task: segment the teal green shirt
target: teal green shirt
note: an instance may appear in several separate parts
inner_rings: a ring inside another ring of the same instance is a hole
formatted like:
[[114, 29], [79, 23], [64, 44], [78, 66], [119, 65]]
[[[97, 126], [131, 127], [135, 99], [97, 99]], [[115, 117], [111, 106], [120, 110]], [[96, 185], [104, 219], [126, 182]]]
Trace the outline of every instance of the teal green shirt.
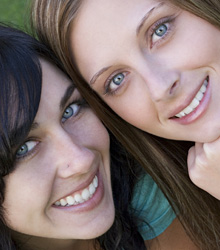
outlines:
[[131, 206], [134, 213], [136, 217], [142, 219], [138, 223], [139, 232], [140, 232], [144, 240], [149, 240], [161, 234], [172, 222], [176, 217], [176, 216], [169, 203], [157, 185], [149, 175], [145, 174], [140, 179], [136, 185], [134, 191], [134, 196], [132, 200]]

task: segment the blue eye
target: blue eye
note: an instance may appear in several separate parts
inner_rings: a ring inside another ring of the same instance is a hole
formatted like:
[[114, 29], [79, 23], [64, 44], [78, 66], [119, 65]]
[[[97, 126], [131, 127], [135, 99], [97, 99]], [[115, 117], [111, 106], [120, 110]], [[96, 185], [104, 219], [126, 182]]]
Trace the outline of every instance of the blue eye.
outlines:
[[161, 37], [167, 32], [168, 28], [165, 24], [160, 25], [155, 31], [155, 34], [160, 37]]
[[28, 141], [22, 145], [17, 152], [16, 155], [17, 158], [25, 157], [27, 155], [33, 150], [38, 143], [37, 141]]
[[153, 44], [159, 41], [160, 40], [165, 39], [167, 35], [168, 35], [171, 28], [170, 25], [170, 23], [168, 22], [164, 23], [164, 21], [162, 24], [156, 25], [157, 26], [153, 29], [152, 34], [152, 38], [151, 36], [152, 41], [152, 45]]
[[79, 113], [80, 109], [80, 105], [78, 103], [74, 103], [74, 104], [69, 105], [64, 112], [62, 118], [62, 122], [63, 122], [73, 116], [77, 115]]
[[119, 85], [120, 85], [124, 78], [124, 76], [121, 72], [120, 74], [118, 74], [114, 77], [112, 81], [113, 81], [114, 84]]
[[109, 92], [111, 92], [117, 89], [122, 83], [125, 77], [125, 74], [124, 73], [120, 73], [116, 75], [109, 81], [109, 85], [108, 85], [106, 93]]

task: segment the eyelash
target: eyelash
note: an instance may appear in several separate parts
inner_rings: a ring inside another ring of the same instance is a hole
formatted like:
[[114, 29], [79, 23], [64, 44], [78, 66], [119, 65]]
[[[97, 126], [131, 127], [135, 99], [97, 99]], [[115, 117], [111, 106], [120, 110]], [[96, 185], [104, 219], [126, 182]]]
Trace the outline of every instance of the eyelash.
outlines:
[[[81, 97], [79, 99], [75, 100], [74, 101], [69, 103], [64, 110], [63, 114], [64, 116], [64, 113], [71, 105], [75, 105], [74, 104], [79, 106], [79, 110], [77, 112], [74, 116], [75, 117], [79, 115], [82, 111], [82, 109], [88, 107], [88, 103]], [[68, 118], [63, 118], [63, 117], [62, 115], [61, 121], [64, 123], [70, 118], [72, 117], [72, 116]], [[62, 119], [64, 119], [66, 119], [64, 120]]]
[[[111, 96], [115, 95], [120, 88], [121, 88], [124, 83], [124, 81], [126, 77], [129, 73], [130, 72], [125, 71], [123, 72], [116, 72], [115, 74], [115, 72], [109, 76], [106, 82], [105, 87], [104, 95], [111, 95]], [[110, 85], [114, 78], [118, 75], [119, 75], [122, 74], [124, 78], [123, 77], [122, 85], [121, 85], [116, 89], [112, 91], [110, 91]]]
[[[158, 44], [164, 40], [170, 33], [173, 27], [172, 26], [172, 22], [174, 22], [175, 18], [175, 16], [169, 16], [171, 17], [166, 17], [159, 20], [153, 24], [147, 32], [149, 35], [148, 34], [150, 41], [150, 48], [153, 48], [153, 46]], [[167, 29], [166, 33], [162, 36], [161, 37], [158, 41], [152, 44], [152, 40], [153, 36], [156, 32], [156, 30], [162, 25], [166, 25]]]
[[[39, 141], [34, 138], [28, 138], [18, 149], [16, 152], [16, 161], [22, 161], [20, 160], [26, 159], [32, 157], [33, 154], [34, 156], [36, 149], [37, 151], [38, 144], [41, 142]], [[22, 146], [26, 145], [28, 143], [31, 142], [37, 143], [36, 144], [30, 151], [29, 150], [26, 154], [18, 156], [17, 154], [19, 150], [20, 150]]]

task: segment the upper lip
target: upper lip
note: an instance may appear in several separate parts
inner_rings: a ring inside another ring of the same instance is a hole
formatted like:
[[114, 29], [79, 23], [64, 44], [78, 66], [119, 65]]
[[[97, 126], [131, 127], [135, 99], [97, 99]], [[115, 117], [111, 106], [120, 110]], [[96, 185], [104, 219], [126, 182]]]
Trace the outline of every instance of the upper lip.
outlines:
[[[97, 167], [96, 170], [91, 173], [87, 179], [78, 185], [73, 189], [69, 192], [65, 192], [65, 193], [66, 194], [62, 195], [57, 196], [60, 198], [55, 198], [57, 199], [52, 202], [53, 205], [56, 201], [57, 201], [68, 196], [72, 195], [77, 192], [84, 189], [85, 188], [91, 183], [95, 176], [96, 174], [98, 178], [98, 171]], [[66, 188], [62, 186], [62, 190], [66, 190], [68, 189], [64, 189]], [[68, 182], [68, 187], [72, 184]]]
[[206, 76], [194, 91], [189, 94], [186, 98], [183, 103], [182, 103], [169, 114], [169, 119], [174, 117], [188, 106], [189, 106], [189, 105], [195, 97], [201, 87], [206, 79], [207, 79], [208, 76]]

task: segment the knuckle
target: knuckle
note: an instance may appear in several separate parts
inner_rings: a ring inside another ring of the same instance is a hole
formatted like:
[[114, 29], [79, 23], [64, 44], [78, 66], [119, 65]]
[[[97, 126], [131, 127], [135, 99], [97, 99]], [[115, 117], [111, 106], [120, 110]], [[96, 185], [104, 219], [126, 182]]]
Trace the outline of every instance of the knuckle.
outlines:
[[204, 157], [198, 156], [195, 160], [193, 166], [190, 167], [188, 171], [189, 171], [189, 176], [193, 183], [199, 186], [202, 185], [204, 178], [205, 175], [206, 177], [206, 173], [208, 170], [209, 169], [208, 166], [204, 160]]
[[205, 170], [207, 167], [207, 161], [206, 161], [204, 156], [202, 155], [200, 155], [196, 157], [195, 161], [195, 165], [196, 169]]
[[191, 169], [189, 172], [189, 176], [191, 180], [195, 185], [200, 186], [200, 183], [202, 183], [202, 176], [200, 172], [198, 170], [197, 172], [197, 168], [195, 171], [195, 168]]

